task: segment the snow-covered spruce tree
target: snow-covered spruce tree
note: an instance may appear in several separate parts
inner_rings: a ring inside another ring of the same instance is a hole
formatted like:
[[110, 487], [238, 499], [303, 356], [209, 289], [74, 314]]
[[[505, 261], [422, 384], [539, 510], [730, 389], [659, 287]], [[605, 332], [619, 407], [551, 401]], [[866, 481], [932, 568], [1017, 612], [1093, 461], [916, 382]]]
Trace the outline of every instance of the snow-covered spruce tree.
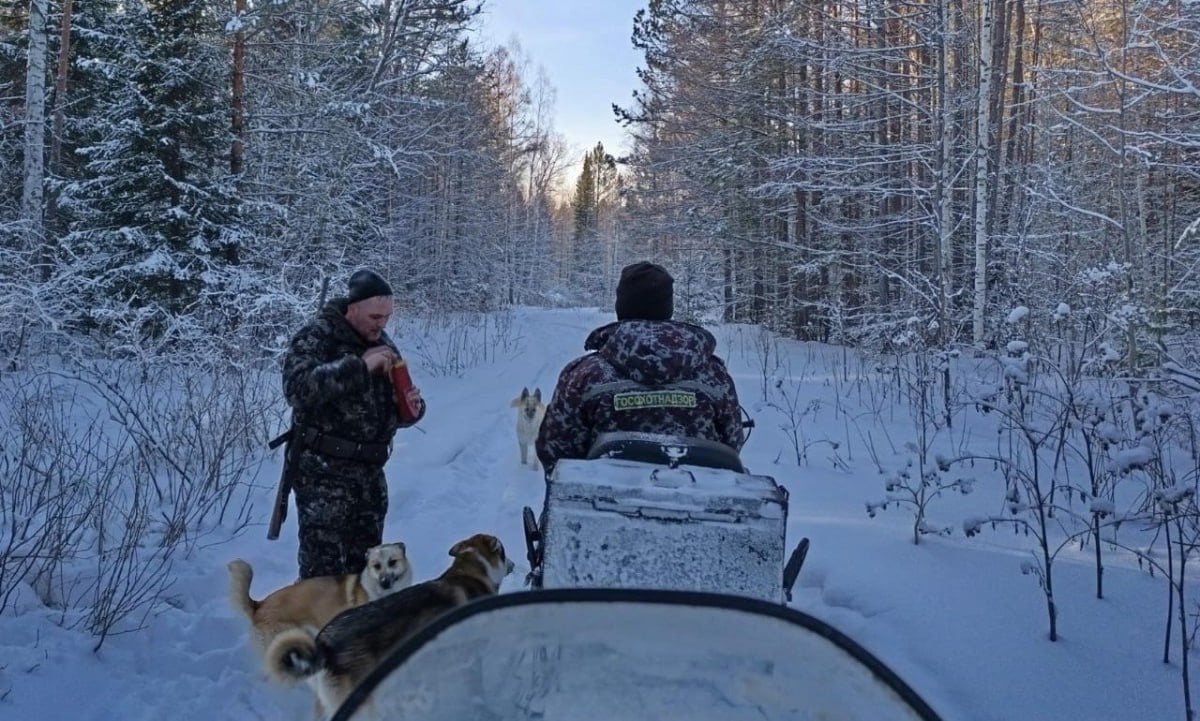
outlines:
[[[72, 2], [68, 30], [69, 43], [63, 56], [61, 25], [50, 39], [51, 54], [66, 66], [57, 69], [55, 86], [48, 102], [50, 121], [49, 155], [46, 170], [48, 182], [47, 193], [46, 226], [52, 245], [63, 232], [70, 214], [56, 206], [63, 184], [81, 176], [85, 159], [75, 151], [99, 141], [98, 129], [105, 124], [99, 117], [123, 84], [127, 68], [117, 63], [124, 54], [121, 48], [125, 41], [122, 24], [124, 14], [119, 0], [94, 0], [86, 3]], [[44, 268], [47, 276], [52, 268]], [[49, 261], [57, 260], [50, 254]]]
[[225, 58], [210, 36], [212, 22], [202, 0], [163, 0], [146, 4], [124, 3], [120, 38], [110, 62], [123, 74], [112, 95], [104, 99], [90, 129], [94, 142], [76, 151], [87, 160], [80, 177], [63, 188], [63, 204], [69, 206], [72, 217], [56, 271], [69, 277], [89, 277], [92, 281], [75, 289], [78, 304], [72, 320], [84, 329], [123, 336], [123, 343], [137, 343], [149, 337], [169, 342], [188, 338], [195, 340], [229, 328], [219, 312], [224, 302], [229, 270], [239, 262], [242, 240], [238, 203], [226, 158], [229, 148], [227, 106], [224, 98]]
[[621, 179], [613, 156], [606, 151], [600, 142], [585, 153], [571, 199], [574, 222], [569, 254], [568, 271], [587, 302], [600, 305], [611, 296], [616, 284], [616, 276], [626, 259], [617, 246], [619, 237], [614, 231], [613, 219], [617, 211]]
[[[46, 144], [50, 148], [44, 163], [47, 203], [42, 241], [35, 248], [20, 240], [17, 225], [4, 222], [16, 220], [22, 192], [21, 107], [0, 101], [0, 187], [0, 251], [6, 255], [0, 262], [0, 344], [4, 347], [5, 364], [11, 368], [23, 364], [23, 357], [49, 346], [60, 348], [72, 339], [60, 331], [59, 322], [71, 315], [62, 308], [90, 278], [53, 272], [59, 260], [53, 251], [65, 222], [65, 212], [51, 210], [62, 183], [78, 175], [80, 166], [75, 148], [89, 143], [89, 128], [95, 127], [114, 86], [110, 78], [123, 76], [126, 70], [113, 67], [121, 32], [117, 0], [98, 0], [75, 6], [69, 27], [71, 41], [66, 59], [61, 56], [62, 4], [51, 2], [46, 48], [48, 69], [56, 58], [67, 63], [46, 100]], [[28, 23], [28, 4], [12, 3], [0, 10], [0, 98], [15, 99], [25, 64], [25, 34], [16, 30], [16, 22]]]

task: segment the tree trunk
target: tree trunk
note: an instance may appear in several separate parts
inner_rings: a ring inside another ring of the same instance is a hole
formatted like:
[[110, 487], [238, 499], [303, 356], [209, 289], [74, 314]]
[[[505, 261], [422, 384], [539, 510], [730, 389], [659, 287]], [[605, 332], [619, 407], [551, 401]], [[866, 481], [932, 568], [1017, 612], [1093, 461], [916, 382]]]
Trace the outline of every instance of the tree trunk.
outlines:
[[26, 82], [26, 110], [24, 122], [24, 147], [23, 188], [20, 219], [22, 223], [27, 248], [31, 250], [38, 249], [43, 240], [44, 183], [45, 85], [46, 68], [48, 0], [30, 0], [28, 60]]
[[[231, 132], [233, 137], [230, 155], [230, 170], [233, 175], [240, 175], [244, 166], [244, 142], [245, 130], [244, 126], [245, 100], [245, 58], [246, 36], [244, 29], [240, 24], [234, 36], [233, 55], [231, 111]], [[241, 20], [246, 10], [246, 0], [235, 0], [235, 15]]]
[[973, 341], [977, 348], [984, 343], [987, 288], [988, 237], [987, 228], [988, 206], [988, 166], [989, 152], [992, 66], [992, 8], [993, 0], [982, 0], [979, 36], [978, 83], [975, 160], [976, 168], [974, 193], [975, 197], [974, 219], [975, 261], [973, 323]]
[[937, 70], [939, 115], [938, 128], [940, 139], [938, 150], [936, 188], [938, 211], [938, 240], [939, 324], [938, 335], [942, 343], [950, 341], [950, 300], [953, 293], [953, 226], [952, 208], [953, 194], [950, 183], [954, 175], [949, 168], [954, 154], [951, 131], [954, 122], [952, 104], [949, 97], [950, 87], [948, 61], [951, 50], [949, 13], [945, 3], [938, 3], [940, 39], [941, 43], [938, 49], [938, 65]]
[[[65, 123], [66, 91], [70, 55], [73, 0], [63, 0], [60, 41], [55, 84], [53, 125], [50, 154], [50, 170], [52, 174], [59, 171]], [[57, 194], [51, 193], [46, 200], [45, 221], [55, 228], [57, 215]], [[49, 278], [51, 260], [48, 238], [42, 245], [42, 256], [39, 260], [43, 282]]]
[[1012, 90], [1012, 100], [1008, 118], [1008, 131], [1005, 140], [1004, 168], [1006, 177], [1004, 191], [1005, 196], [1001, 206], [1004, 215], [1003, 222], [994, 226], [1004, 232], [1015, 232], [1013, 219], [1020, 216], [1014, 207], [1017, 186], [1020, 180], [1015, 164], [1026, 159], [1018, 157], [1021, 135], [1029, 130], [1020, 127], [1020, 121], [1024, 116], [1025, 87], [1024, 66], [1026, 22], [1024, 7], [1024, 0], [1015, 0], [1013, 28], [1015, 35], [1011, 86]]

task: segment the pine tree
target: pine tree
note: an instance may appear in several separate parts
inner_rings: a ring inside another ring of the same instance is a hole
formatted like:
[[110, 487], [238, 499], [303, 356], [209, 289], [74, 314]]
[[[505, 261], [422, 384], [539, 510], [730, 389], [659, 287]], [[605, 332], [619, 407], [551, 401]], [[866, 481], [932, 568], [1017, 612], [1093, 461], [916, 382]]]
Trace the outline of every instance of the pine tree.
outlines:
[[[125, 55], [124, 13], [120, 0], [89, 0], [74, 3], [70, 26], [70, 42], [64, 92], [60, 95], [57, 86], [47, 109], [55, 116], [62, 115], [62, 128], [54, 124], [50, 146], [58, 150], [48, 158], [47, 173], [49, 180], [48, 201], [56, 200], [64, 185], [83, 176], [87, 160], [78, 150], [98, 144], [103, 136], [101, 130], [109, 125], [102, 117], [126, 83], [126, 66], [119, 62]], [[48, 204], [47, 231], [54, 237], [61, 236], [71, 217], [69, 209], [58, 208], [52, 213]], [[56, 58], [60, 55], [61, 34], [56, 32], [52, 37], [51, 55]]]
[[616, 236], [612, 221], [615, 208], [619, 180], [614, 157], [606, 152], [601, 142], [585, 155], [572, 200], [574, 227], [568, 263], [579, 286], [593, 302], [600, 302], [615, 285], [615, 266], [620, 254], [616, 247]]
[[597, 229], [597, 212], [596, 181], [593, 163], [593, 153], [589, 153], [584, 156], [581, 172], [577, 180], [573, 201], [574, 217], [575, 221], [573, 239], [577, 248], [594, 240]]
[[202, 322], [196, 329], [211, 322], [206, 312], [218, 308], [232, 268], [238, 263], [241, 238], [238, 203], [231, 178], [225, 172], [229, 142], [223, 88], [224, 59], [205, 40], [206, 17], [200, 0], [161, 0], [152, 4], [126, 3], [117, 41], [108, 48], [116, 86], [85, 131], [92, 143], [77, 150], [86, 160], [81, 179], [64, 187], [64, 197], [73, 217], [62, 247], [65, 264], [59, 271], [72, 276], [83, 273], [95, 279], [80, 299], [80, 319], [92, 327], [134, 322], [139, 334], [161, 335], [180, 313]]

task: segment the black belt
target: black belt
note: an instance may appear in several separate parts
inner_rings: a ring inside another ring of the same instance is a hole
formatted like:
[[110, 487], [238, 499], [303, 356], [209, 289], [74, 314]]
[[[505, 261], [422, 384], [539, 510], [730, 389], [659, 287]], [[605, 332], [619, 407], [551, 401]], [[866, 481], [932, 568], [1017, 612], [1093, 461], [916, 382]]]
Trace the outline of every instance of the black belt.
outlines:
[[303, 447], [330, 457], [370, 464], [381, 465], [386, 462], [390, 454], [389, 444], [351, 441], [324, 433], [309, 427], [295, 428], [294, 438]]

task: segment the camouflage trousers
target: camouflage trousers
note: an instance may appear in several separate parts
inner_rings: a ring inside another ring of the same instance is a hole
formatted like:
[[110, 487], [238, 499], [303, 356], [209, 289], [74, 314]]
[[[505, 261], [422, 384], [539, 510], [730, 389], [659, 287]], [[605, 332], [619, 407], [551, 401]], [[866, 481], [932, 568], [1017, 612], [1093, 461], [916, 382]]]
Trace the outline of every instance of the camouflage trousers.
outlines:
[[383, 527], [388, 504], [386, 479], [382, 468], [329, 458], [303, 449], [295, 455], [297, 467], [292, 479], [299, 526], [299, 546], [298, 557], [300, 578], [358, 573], [366, 566], [366, 550], [382, 543]]

